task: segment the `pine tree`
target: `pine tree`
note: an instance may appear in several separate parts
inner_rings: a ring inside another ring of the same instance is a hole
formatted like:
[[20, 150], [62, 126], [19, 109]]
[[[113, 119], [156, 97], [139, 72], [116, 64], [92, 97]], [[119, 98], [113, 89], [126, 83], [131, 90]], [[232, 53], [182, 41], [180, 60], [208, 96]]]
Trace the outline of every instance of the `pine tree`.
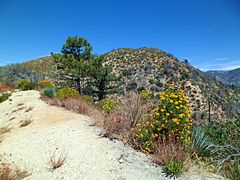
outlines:
[[98, 97], [98, 101], [99, 100], [106, 98], [106, 95], [115, 93], [120, 92], [121, 89], [120, 89], [118, 84], [116, 82], [121, 78], [114, 75], [110, 67], [106, 66], [103, 64], [104, 56], [98, 56], [93, 58], [89, 65], [88, 72], [89, 76], [93, 79], [92, 80], [90, 83], [91, 87], [92, 85], [93, 93]]
[[86, 75], [86, 70], [88, 65], [88, 61], [90, 60], [92, 56], [91, 54], [92, 48], [88, 41], [86, 39], [82, 38], [75, 36], [77, 37], [68, 37], [65, 44], [63, 46], [61, 52], [61, 54], [55, 54], [51, 53], [57, 66], [58, 70], [60, 70], [64, 73], [64, 77], [69, 80], [74, 82], [79, 93], [81, 93], [82, 89], [82, 83], [84, 82], [84, 78]]

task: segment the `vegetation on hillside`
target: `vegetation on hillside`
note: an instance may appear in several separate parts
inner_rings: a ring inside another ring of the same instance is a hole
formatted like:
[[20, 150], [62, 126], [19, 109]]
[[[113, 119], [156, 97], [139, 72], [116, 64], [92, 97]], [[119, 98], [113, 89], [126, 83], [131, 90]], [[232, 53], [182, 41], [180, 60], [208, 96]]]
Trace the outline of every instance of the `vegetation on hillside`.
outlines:
[[[134, 148], [152, 156], [156, 163], [164, 166], [165, 173], [172, 177], [181, 176], [187, 168], [186, 163], [200, 161], [206, 164], [211, 164], [224, 175], [235, 180], [240, 173], [239, 161], [240, 157], [240, 145], [238, 139], [240, 135], [240, 124], [237, 118], [240, 107], [239, 93], [238, 89], [228, 87], [191, 66], [187, 60], [181, 62], [171, 55], [160, 50], [147, 48], [135, 49], [121, 49], [115, 50], [102, 56], [96, 56], [91, 53], [92, 47], [86, 39], [77, 37], [69, 37], [64, 45], [60, 54], [52, 54], [52, 58], [49, 57], [47, 61], [39, 63], [35, 61], [3, 67], [0, 68], [1, 82], [14, 82], [19, 90], [27, 90], [36, 89], [41, 92], [42, 98], [50, 104], [60, 106], [78, 113], [87, 115], [94, 119], [97, 125], [104, 129], [102, 136], [112, 139], [116, 138], [123, 141]], [[1, 93], [15, 88], [15, 85], [0, 84]], [[0, 97], [2, 102], [9, 97], [11, 93], [3, 93]], [[46, 67], [45, 72], [41, 71], [41, 64]], [[26, 121], [25, 126], [32, 121]], [[40, 71], [34, 70], [37, 66]]]

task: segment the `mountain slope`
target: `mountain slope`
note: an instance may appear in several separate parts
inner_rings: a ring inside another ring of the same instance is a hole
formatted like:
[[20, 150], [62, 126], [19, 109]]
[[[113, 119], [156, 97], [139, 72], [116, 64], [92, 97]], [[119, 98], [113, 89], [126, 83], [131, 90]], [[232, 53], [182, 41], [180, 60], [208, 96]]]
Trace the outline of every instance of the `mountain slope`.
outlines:
[[113, 68], [114, 73], [122, 75], [122, 86], [125, 91], [133, 90], [150, 89], [156, 91], [161, 90], [162, 85], [166, 83], [173, 83], [184, 89], [190, 100], [192, 108], [194, 112], [194, 119], [199, 121], [206, 120], [208, 116], [209, 101], [211, 108], [211, 120], [219, 120], [230, 115], [235, 114], [239, 106], [239, 102], [236, 102], [238, 97], [238, 92], [223, 85], [210, 76], [192, 66], [185, 62], [181, 62], [170, 54], [167, 53], [158, 49], [148, 48], [133, 49], [127, 48], [121, 49], [115, 50], [106, 54], [106, 64]]
[[[135, 90], [149, 89], [155, 91], [160, 91], [164, 83], [173, 83], [184, 89], [190, 100], [193, 112], [193, 119], [199, 122], [201, 122], [208, 119], [209, 113], [209, 105], [211, 110], [210, 112], [211, 120], [222, 120], [234, 117], [240, 110], [240, 99], [238, 89], [232, 89], [205, 73], [195, 68], [186, 62], [181, 62], [170, 54], [158, 49], [148, 48], [130, 49], [132, 48], [123, 48], [121, 49], [117, 49], [105, 54], [105, 64], [110, 66], [116, 74], [121, 75], [120, 85], [121, 85], [125, 93], [132, 90], [137, 91]], [[26, 62], [21, 64], [22, 67], [29, 69], [33, 72], [37, 72], [44, 78], [52, 80], [58, 85], [63, 82], [59, 81], [61, 75], [58, 73], [51, 57], [44, 57], [38, 59]]]
[[225, 84], [232, 84], [238, 87], [240, 87], [240, 68], [235, 69], [226, 71], [207, 71], [206, 73], [214, 77], [216, 77], [216, 79], [224, 83]]

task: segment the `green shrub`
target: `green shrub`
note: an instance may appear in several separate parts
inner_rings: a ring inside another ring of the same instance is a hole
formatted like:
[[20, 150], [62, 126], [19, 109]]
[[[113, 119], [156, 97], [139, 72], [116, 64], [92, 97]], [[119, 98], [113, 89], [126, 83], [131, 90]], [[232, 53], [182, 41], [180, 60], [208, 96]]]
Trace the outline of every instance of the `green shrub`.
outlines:
[[224, 170], [224, 173], [226, 177], [232, 180], [239, 180], [240, 176], [240, 159], [236, 160], [227, 164]]
[[164, 170], [168, 176], [173, 177], [178, 177], [182, 175], [184, 171], [184, 166], [183, 161], [171, 160], [167, 162], [164, 166]]
[[118, 101], [115, 99], [109, 98], [105, 98], [107, 99], [102, 99], [99, 103], [99, 105], [103, 110], [106, 114], [109, 114], [113, 111], [117, 109], [118, 109], [119, 105]]
[[202, 126], [206, 134], [212, 142], [219, 145], [223, 145], [227, 144], [240, 148], [240, 143], [239, 139], [240, 135], [240, 118], [239, 118], [234, 122], [229, 122], [222, 124], [218, 123], [214, 123]]
[[29, 82], [29, 81], [25, 79], [21, 79], [17, 84], [17, 87], [23, 91], [30, 90], [34, 89], [35, 87], [35, 83], [31, 82]]
[[42, 92], [45, 96], [52, 98], [52, 97], [56, 96], [56, 92], [55, 88], [51, 87], [47, 87], [43, 89]]
[[31, 90], [35, 89], [36, 84], [32, 82], [27, 83], [24, 87], [23, 90]]
[[155, 97], [156, 104], [155, 108], [149, 111], [149, 113], [145, 114], [145, 117], [139, 120], [135, 127], [132, 131], [132, 134], [135, 144], [137, 144], [138, 148], [146, 152], [152, 152], [155, 147], [155, 143], [160, 139], [164, 141], [168, 141], [173, 140], [177, 141], [182, 142], [190, 143], [190, 128], [192, 124], [191, 116], [191, 112], [187, 97], [184, 94], [184, 92], [177, 89], [171, 84], [168, 88], [165, 89]]
[[80, 94], [79, 93], [76, 89], [72, 88], [64, 88], [60, 89], [57, 93], [57, 97], [61, 99], [69, 98], [73, 98], [76, 99], [80, 98]]
[[83, 101], [84, 101], [90, 104], [93, 104], [94, 102], [93, 98], [94, 97], [85, 95], [80, 97]]
[[51, 81], [47, 80], [42, 80], [38, 82], [37, 86], [41, 89], [48, 88], [46, 87], [52, 88], [56, 87], [55, 86]]
[[24, 90], [24, 87], [30, 82], [26, 79], [22, 79], [18, 81], [20, 82], [17, 83], [17, 87], [22, 90], [23, 88]]
[[0, 103], [1, 103], [8, 99], [11, 95], [11, 93], [2, 93], [4, 94], [0, 95]]
[[196, 127], [192, 132], [192, 140], [190, 144], [189, 145], [192, 152], [197, 154], [199, 156], [205, 157], [209, 157], [211, 153], [212, 148], [214, 147], [213, 143], [211, 143], [201, 127]]

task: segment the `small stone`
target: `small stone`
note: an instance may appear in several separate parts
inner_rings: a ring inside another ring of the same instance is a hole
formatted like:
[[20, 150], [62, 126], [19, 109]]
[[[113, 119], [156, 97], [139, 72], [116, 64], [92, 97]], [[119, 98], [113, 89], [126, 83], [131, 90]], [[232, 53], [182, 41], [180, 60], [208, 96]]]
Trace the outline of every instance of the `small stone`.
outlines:
[[119, 163], [123, 163], [123, 159], [119, 159]]

